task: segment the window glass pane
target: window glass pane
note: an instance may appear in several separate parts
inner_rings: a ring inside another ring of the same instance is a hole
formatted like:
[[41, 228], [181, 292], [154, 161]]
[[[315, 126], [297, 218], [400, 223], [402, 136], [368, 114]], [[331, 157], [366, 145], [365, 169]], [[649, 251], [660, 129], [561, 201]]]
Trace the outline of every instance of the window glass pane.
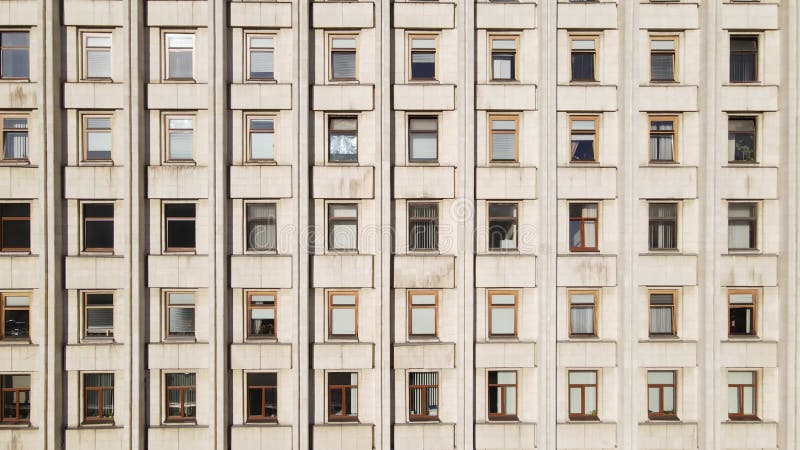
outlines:
[[658, 81], [670, 81], [674, 80], [674, 54], [669, 54], [657, 53], [651, 55], [651, 79]]
[[743, 395], [743, 409], [742, 413], [746, 415], [755, 415], [755, 398], [754, 391], [753, 387], [744, 387], [742, 395]]
[[168, 68], [169, 66], [168, 78], [189, 79], [193, 77], [193, 55], [191, 50], [170, 50], [168, 56]]
[[571, 56], [572, 78], [574, 80], [581, 80], [592, 81], [595, 79], [594, 70], [594, 54], [590, 53], [573, 53]]
[[187, 335], [194, 334], [195, 324], [195, 311], [193, 307], [185, 307], [181, 308], [169, 308], [169, 334], [178, 334]]
[[173, 48], [193, 48], [194, 36], [190, 34], [168, 34], [166, 35], [168, 47]]
[[329, 160], [335, 162], [352, 162], [357, 161], [357, 137], [355, 133], [351, 134], [342, 134], [338, 133], [329, 135]]
[[5, 307], [25, 307], [29, 306], [30, 302], [30, 298], [27, 296], [18, 296], [8, 295], [4, 297], [5, 299]]
[[496, 119], [492, 121], [492, 130], [508, 130], [512, 131], [516, 129], [516, 121], [514, 120]]
[[432, 38], [413, 38], [412, 41], [412, 49], [436, 49], [436, 40]]
[[413, 132], [410, 137], [410, 158], [413, 160], [435, 160], [437, 156], [437, 134], [433, 133], [429, 133]]
[[355, 49], [356, 47], [355, 38], [332, 38], [332, 47], [336, 49]]
[[515, 312], [513, 308], [493, 308], [491, 315], [491, 334], [500, 335], [513, 335], [515, 330]]
[[332, 79], [355, 79], [356, 69], [356, 53], [353, 51], [336, 51], [331, 53], [332, 63]]
[[169, 131], [169, 160], [192, 160], [193, 156], [193, 136], [191, 132], [177, 131]]
[[412, 308], [411, 313], [411, 334], [416, 335], [432, 335], [436, 333], [435, 314], [435, 308], [429, 308]]
[[591, 415], [597, 415], [597, 399], [596, 395], [597, 393], [595, 387], [586, 387], [584, 391], [585, 397], [585, 413]]
[[331, 334], [336, 335], [355, 335], [355, 309], [347, 308], [349, 309], [340, 308], [331, 310]]
[[648, 371], [647, 378], [648, 384], [674, 384], [674, 372], [670, 371]]
[[672, 323], [673, 319], [673, 311], [671, 307], [651, 307], [650, 314], [650, 333], [657, 334], [673, 334], [673, 329]]
[[193, 293], [169, 293], [169, 301], [170, 305], [194, 305], [195, 301], [195, 297]]
[[595, 304], [595, 296], [592, 294], [578, 294], [574, 293], [570, 295], [570, 300], [572, 304]]
[[739, 391], [737, 387], [732, 387], [728, 386], [728, 414], [740, 414], [739, 407]]
[[516, 415], [516, 387], [505, 387], [505, 414], [512, 415]]
[[651, 40], [651, 50], [656, 50], [667, 51], [675, 49], [675, 41], [671, 40]]
[[585, 40], [581, 40], [575, 39], [577, 40], [572, 40], [572, 50], [595, 50], [595, 41], [592, 39]]
[[595, 384], [596, 380], [596, 372], [592, 371], [570, 371], [569, 374], [569, 384]]
[[262, 160], [270, 160], [274, 159], [274, 134], [270, 132], [251, 132], [250, 137], [250, 149], [251, 153], [250, 155], [251, 159]]
[[[29, 74], [29, 32], [2, 32], [0, 35], [0, 45], [4, 47], [0, 53], [0, 77], [5, 78], [28, 78]], [[17, 48], [8, 48], [10, 47], [19, 47]]]
[[86, 63], [87, 77], [92, 78], [110, 78], [111, 74], [111, 52], [107, 49], [86, 49], [86, 56], [87, 60]]
[[660, 412], [660, 390], [657, 388], [648, 388], [648, 411], [652, 413], [656, 413]]
[[569, 388], [569, 414], [582, 414], [582, 407], [581, 388]]
[[433, 79], [435, 76], [435, 52], [429, 51], [414, 51], [411, 55], [411, 79]]
[[514, 78], [515, 73], [515, 69], [514, 65], [515, 61], [515, 56], [512, 54], [492, 54], [492, 74], [494, 79], [509, 80]]
[[514, 305], [516, 296], [509, 294], [491, 294], [491, 305]]
[[572, 334], [594, 334], [594, 307], [588, 308], [577, 308], [573, 307], [570, 311], [571, 328]]
[[499, 50], [516, 50], [516, 40], [512, 39], [492, 39], [492, 49]]
[[250, 55], [250, 78], [269, 79], [274, 79], [274, 56], [273, 51], [261, 51], [251, 50]]
[[674, 396], [674, 387], [665, 387], [663, 395], [664, 395], [664, 403], [663, 407], [664, 413], [675, 413]]
[[728, 372], [728, 380], [729, 384], [754, 384], [754, 372], [746, 372], [736, 371], [734, 372]]

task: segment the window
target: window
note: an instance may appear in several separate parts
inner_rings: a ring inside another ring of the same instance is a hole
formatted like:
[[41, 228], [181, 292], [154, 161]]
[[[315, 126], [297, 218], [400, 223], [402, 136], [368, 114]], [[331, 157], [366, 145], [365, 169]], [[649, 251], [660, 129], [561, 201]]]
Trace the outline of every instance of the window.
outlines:
[[731, 117], [728, 121], [728, 158], [729, 162], [738, 162], [751, 163], [756, 162], [756, 119], [753, 117]]
[[574, 203], [569, 205], [569, 229], [570, 251], [598, 251], [597, 239], [598, 235], [598, 203]]
[[24, 203], [2, 203], [0, 206], [0, 251], [11, 252], [26, 252], [30, 251], [30, 204]]
[[427, 203], [411, 203], [409, 206], [409, 228], [408, 243], [410, 251], [430, 251], [438, 249], [438, 205]]
[[166, 65], [166, 79], [171, 80], [189, 80], [193, 79], [193, 59], [194, 35], [185, 33], [167, 33], [165, 36], [167, 50]]
[[28, 339], [30, 336], [30, 304], [31, 298], [29, 293], [0, 293], [0, 339], [10, 340], [13, 339]]
[[436, 67], [437, 51], [437, 40], [435, 36], [412, 36], [410, 39], [410, 80], [415, 81], [419, 80], [426, 81], [431, 81], [436, 79], [437, 75]]
[[517, 223], [518, 205], [514, 203], [488, 203], [489, 245], [489, 250], [515, 250], [517, 247]]
[[167, 337], [195, 337], [195, 295], [191, 292], [169, 292], [166, 294], [167, 318]]
[[408, 125], [409, 127], [408, 133], [409, 157], [410, 162], [436, 162], [438, 158], [438, 118], [433, 116], [409, 117]]
[[196, 243], [195, 227], [196, 217], [196, 205], [192, 204], [177, 203], [164, 205], [166, 252], [194, 251]]
[[29, 79], [30, 63], [29, 32], [23, 31], [8, 31], [4, 32], [0, 32], [0, 79]]
[[277, 421], [277, 403], [278, 399], [277, 390], [277, 373], [247, 373], [247, 406], [248, 410], [247, 417], [247, 422], [273, 422]]
[[597, 303], [598, 291], [569, 291], [570, 321], [569, 329], [571, 337], [593, 337], [597, 335], [596, 331], [597, 315]]
[[728, 415], [731, 420], [752, 420], [757, 418], [757, 410], [756, 373], [752, 371], [730, 371], [728, 374]]
[[339, 251], [356, 251], [358, 247], [358, 208], [356, 204], [328, 204], [328, 249]]
[[88, 252], [113, 252], [114, 248], [114, 204], [96, 203], [87, 203], [82, 205], [83, 215], [83, 251]]
[[730, 83], [757, 82], [758, 46], [758, 38], [754, 36], [733, 36], [730, 40]]
[[651, 337], [666, 336], [676, 336], [676, 299], [677, 295], [675, 291], [651, 291], [649, 294], [649, 334]]
[[517, 371], [488, 371], [488, 416], [490, 420], [515, 420], [517, 412]]
[[114, 414], [114, 373], [86, 373], [83, 378], [84, 384], [84, 421], [93, 423], [100, 422], [113, 422]]
[[651, 203], [649, 206], [649, 250], [673, 250], [677, 248], [677, 203]]
[[87, 161], [111, 161], [112, 137], [111, 123], [112, 119], [110, 115], [99, 116], [91, 115], [82, 115], [83, 133], [82, 132], [84, 159]]
[[757, 208], [756, 204], [752, 203], [729, 203], [728, 210], [728, 235], [729, 233], [728, 246], [729, 250], [752, 250], [756, 249], [756, 236], [757, 220], [756, 216]]
[[329, 117], [328, 124], [328, 162], [357, 162], [357, 117], [347, 116], [349, 117]]
[[167, 140], [166, 145], [167, 147], [166, 158], [168, 162], [184, 162], [193, 160], [193, 145], [194, 123], [194, 118], [186, 116], [166, 116], [167, 128]]
[[2, 416], [0, 416], [0, 423], [28, 423], [30, 418], [30, 388], [31, 384], [30, 375], [0, 375], [0, 394], [2, 397]]
[[571, 146], [570, 153], [572, 162], [593, 162], [597, 161], [596, 149], [598, 148], [597, 143], [598, 117], [570, 117], [571, 139]]
[[166, 395], [166, 421], [194, 421], [196, 417], [196, 373], [168, 373], [165, 375]]
[[84, 325], [84, 337], [89, 338], [109, 338], [114, 336], [114, 325], [113, 327], [114, 310], [113, 293], [104, 293], [88, 292], [83, 294], [83, 301], [84, 313], [83, 317]]
[[492, 162], [513, 162], [517, 161], [518, 144], [518, 116], [490, 116], [490, 158]]
[[676, 61], [676, 38], [668, 37], [662, 38], [652, 38], [650, 42], [651, 77], [651, 81], [656, 82], [671, 82], [676, 81], [675, 71]]
[[111, 51], [112, 37], [111, 33], [83, 33], [83, 79], [111, 79]]
[[269, 161], [274, 161], [275, 123], [274, 117], [248, 117], [248, 158], [250, 162]]
[[247, 251], [275, 251], [277, 247], [276, 212], [276, 204], [251, 203], [246, 205]]
[[597, 420], [597, 371], [568, 371], [569, 395], [569, 418], [572, 420]]
[[248, 52], [249, 56], [248, 61], [248, 80], [274, 80], [274, 37], [262, 35], [247, 35]]
[[328, 421], [356, 421], [358, 414], [358, 374], [353, 372], [333, 372], [328, 374]]
[[571, 80], [578, 82], [592, 82], [596, 81], [595, 64], [596, 66], [596, 53], [597, 39], [593, 37], [573, 37], [571, 41]]
[[733, 337], [742, 336], [756, 336], [756, 307], [757, 291], [753, 290], [731, 290], [728, 292], [729, 304], [729, 336]]
[[329, 338], [353, 338], [357, 337], [358, 323], [358, 309], [357, 305], [358, 297], [357, 292], [328, 292], [328, 332]]
[[647, 375], [648, 391], [648, 417], [653, 420], [677, 419], [676, 410], [676, 373], [673, 371], [648, 371]]
[[276, 338], [276, 314], [277, 310], [276, 305], [276, 294], [273, 292], [247, 292], [247, 320], [248, 338]]
[[488, 296], [488, 331], [489, 337], [495, 338], [500, 337], [516, 337], [517, 333], [517, 291], [489, 291]]
[[652, 116], [649, 118], [650, 128], [650, 162], [675, 162], [676, 125], [677, 121], [677, 117], [662, 117]]
[[491, 44], [492, 80], [497, 81], [512, 81], [517, 79], [516, 54], [517, 56], [517, 38], [513, 36], [505, 36], [501, 37], [494, 37], [490, 38]]
[[1, 116], [2, 122], [2, 138], [3, 146], [2, 161], [27, 161], [28, 157], [28, 121], [27, 117], [10, 116]]
[[439, 394], [438, 373], [434, 372], [411, 372], [409, 375], [409, 421], [416, 421], [436, 420], [438, 417], [438, 398]]
[[408, 296], [408, 333], [409, 337], [436, 337], [438, 334], [438, 307], [439, 293], [436, 291], [409, 291]]
[[356, 41], [355, 37], [335, 36], [330, 39], [331, 48], [330, 59], [331, 69], [330, 79], [333, 81], [356, 81], [356, 67], [357, 63], [356, 52]]

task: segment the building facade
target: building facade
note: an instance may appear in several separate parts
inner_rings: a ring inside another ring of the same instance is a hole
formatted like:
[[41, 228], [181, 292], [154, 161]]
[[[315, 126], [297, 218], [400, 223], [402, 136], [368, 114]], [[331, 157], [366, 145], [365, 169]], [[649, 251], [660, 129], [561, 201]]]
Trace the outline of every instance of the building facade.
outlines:
[[0, 0], [0, 116], [3, 150], [0, 160], [0, 449], [135, 450], [146, 449], [399, 449], [792, 449], [800, 447], [798, 352], [798, 222], [800, 218], [800, 4], [793, 0], [444, 1]]

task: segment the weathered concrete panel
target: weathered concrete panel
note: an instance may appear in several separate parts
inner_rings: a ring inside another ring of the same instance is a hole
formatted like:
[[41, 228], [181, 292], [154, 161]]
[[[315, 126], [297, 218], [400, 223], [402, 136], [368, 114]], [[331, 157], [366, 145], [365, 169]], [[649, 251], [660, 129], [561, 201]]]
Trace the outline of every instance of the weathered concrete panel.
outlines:
[[778, 111], [778, 86], [774, 85], [724, 85], [722, 89], [720, 97], [721, 111], [755, 112]]
[[721, 256], [720, 263], [720, 281], [723, 286], [777, 286], [778, 261], [777, 256], [771, 255], [737, 255], [730, 254]]
[[639, 176], [638, 186], [641, 198], [650, 199], [692, 199], [697, 198], [697, 167], [671, 166], [649, 166], [639, 168], [638, 172]]
[[342, 288], [373, 287], [373, 255], [354, 255], [317, 255], [313, 257], [313, 280], [312, 285], [316, 288]]
[[35, 255], [0, 255], [0, 285], [5, 289], [30, 289], [40, 287], [41, 282], [39, 268], [39, 256]]
[[210, 436], [210, 429], [205, 426], [183, 426], [179, 427], [171, 426], [157, 426], [147, 428], [148, 436], [148, 450], [158, 450], [195, 449], [200, 450], [210, 448], [213, 441]]
[[85, 343], [76, 345], [67, 345], [65, 348], [65, 370], [70, 371], [111, 371], [124, 370], [126, 365], [127, 357], [125, 346], [121, 344], [111, 344], [107, 343], [99, 344], [89, 344]]
[[[39, 24], [39, 19], [38, 15], [39, 7], [39, 2], [31, 0], [12, 0], [0, 2], [0, 26], [35, 26]], [[114, 3], [110, 1], [106, 3]]]
[[773, 450], [778, 450], [778, 422], [749, 422], [745, 423], [727, 422], [721, 423], [721, 432], [720, 432], [722, 448], [727, 450], [732, 449], [740, 450], [744, 449]]
[[616, 342], [608, 341], [593, 341], [561, 341], [557, 343], [557, 359], [559, 367], [616, 367]]
[[698, 110], [698, 87], [690, 85], [676, 85], [660, 86], [653, 85], [649, 86], [639, 86], [639, 111], [674, 112], [686, 112]]
[[727, 30], [775, 30], [779, 28], [779, 4], [760, 3], [748, 4], [723, 3], [721, 6], [721, 28]]
[[519, 3], [487, 2], [487, 3], [476, 3], [477, 10], [475, 18], [476, 22], [476, 28], [481, 29], [514, 30], [531, 29], [536, 28], [536, 4], [532, 3]]
[[230, 105], [231, 109], [251, 110], [288, 110], [292, 108], [292, 85], [272, 83], [267, 84], [261, 83], [234, 83], [230, 85]]
[[778, 343], [773, 341], [752, 341], [748, 342], [734, 341], [723, 341], [721, 344], [721, 366], [733, 368], [762, 367], [777, 367], [778, 363]]
[[274, 425], [266, 426], [239, 426], [235, 425], [231, 427], [231, 448], [236, 449], [267, 450], [292, 450], [292, 426], [288, 425], [278, 426]]
[[652, 255], [639, 255], [637, 263], [639, 278], [639, 284], [646, 286], [693, 286], [697, 284], [697, 255], [669, 254], [654, 254]]
[[286, 28], [292, 27], [292, 6], [291, 2], [230, 2], [230, 23], [232, 27]]
[[508, 449], [523, 450], [531, 450], [535, 449], [536, 437], [536, 424], [532, 423], [512, 422], [514, 423], [475, 423], [475, 447], [479, 450], [504, 450]]
[[[204, 83], [151, 83], [147, 85], [147, 109], [208, 109], [207, 103], [209, 96], [208, 85]], [[161, 0], [150, 0], [152, 2]]]
[[26, 344], [20, 344], [18, 345], [6, 345], [0, 346], [0, 366], [5, 370], [13, 372], [29, 372], [36, 371], [39, 364], [39, 356], [42, 349], [38, 345]]
[[441, 166], [394, 166], [394, 198], [402, 199], [406, 198], [417, 199], [437, 199], [454, 198], [455, 192], [455, 167]]
[[326, 343], [322, 344], [314, 344], [313, 349], [313, 369], [342, 370], [370, 369], [374, 367], [374, 344], [370, 343]]
[[184, 26], [189, 27], [203, 27], [208, 26], [208, 2], [204, 0], [147, 0], [147, 26], [152, 27]]
[[149, 277], [148, 284], [151, 287], [174, 288], [199, 288], [208, 286], [208, 256], [204, 255], [148, 255], [148, 273]]
[[230, 267], [231, 275], [231, 288], [292, 288], [292, 256], [286, 255], [232, 255]]
[[393, 87], [394, 109], [401, 111], [452, 111], [455, 107], [455, 85], [441, 84], [395, 84]]
[[421, 29], [437, 29], [437, 30], [454, 28], [455, 16], [455, 3], [433, 2], [393, 2], [393, 16], [395, 28]]
[[639, 10], [639, 20], [640, 28], [654, 30], [690, 30], [698, 28], [699, 20], [699, 5], [696, 3], [687, 3], [683, 4], [677, 3], [663, 4], [647, 3], [643, 3], [638, 6]]
[[518, 84], [481, 84], [477, 85], [476, 106], [477, 110], [512, 110], [516, 111], [529, 110], [536, 110], [536, 92], [537, 86], [533, 84]]
[[373, 174], [374, 168], [370, 166], [313, 166], [312, 183], [313, 198], [338, 199], [368, 199], [373, 198], [373, 191], [374, 183]]
[[455, 258], [452, 256], [428, 256], [398, 255], [394, 257], [394, 288], [453, 288], [455, 280]]
[[33, 199], [39, 197], [39, 182], [37, 171], [38, 169], [34, 167], [14, 166], [7, 166], [5, 167], [0, 167], [0, 198], [7, 199]]
[[558, 94], [557, 107], [559, 111], [584, 112], [615, 111], [618, 109], [617, 102], [617, 87], [610, 85], [558, 85]]
[[292, 367], [291, 354], [291, 344], [271, 343], [257, 344], [259, 343], [248, 343], [244, 344], [231, 344], [230, 351], [230, 361], [231, 369], [236, 370], [272, 370], [289, 369]]
[[119, 289], [127, 287], [127, 277], [130, 272], [127, 260], [120, 256], [99, 256], [84, 255], [80, 256], [65, 256], [65, 289]]
[[11, 82], [7, 83], [0, 83], [0, 109], [35, 109], [37, 106], [37, 83], [23, 82]]
[[476, 255], [475, 259], [476, 287], [490, 287], [494, 288], [515, 287], [536, 287], [536, 256], [532, 255], [506, 254], [500, 255]]
[[563, 29], [617, 29], [617, 4], [605, 2], [603, 3], [572, 4], [566, 3], [559, 3], [558, 8], [558, 28]]
[[314, 424], [312, 428], [313, 444], [314, 448], [329, 450], [373, 450], [373, 431], [374, 425], [370, 424]]
[[535, 367], [535, 343], [531, 342], [484, 342], [475, 344], [475, 366], [478, 368], [531, 368]]
[[393, 367], [396, 369], [444, 369], [455, 367], [455, 344], [447, 343], [422, 343], [418, 344], [394, 344], [394, 356]]
[[557, 449], [611, 449], [617, 447], [616, 430], [616, 423], [603, 423], [595, 422], [585, 423], [573, 422], [571, 423], [559, 423], [556, 425], [557, 445]]
[[536, 182], [537, 168], [533, 167], [478, 167], [476, 170], [476, 199], [535, 199], [537, 195]]
[[247, 165], [249, 166], [230, 166], [230, 198], [242, 198], [246, 199], [255, 198], [288, 198], [292, 196], [292, 183], [291, 166]]
[[199, 199], [208, 197], [208, 168], [204, 166], [178, 165], [164, 165], [160, 166], [148, 166], [147, 175], [148, 198], [163, 199]]
[[338, 85], [314, 85], [312, 91], [313, 110], [318, 111], [366, 111], [373, 110], [374, 106], [374, 86], [366, 84], [342, 84]]
[[394, 425], [394, 450], [450, 450], [455, 448], [455, 425], [451, 423], [399, 423]]
[[359, 1], [355, 2], [314, 2], [312, 8], [312, 28], [341, 29], [373, 28], [374, 20], [374, 3], [365, 1]]
[[686, 367], [697, 367], [697, 343], [686, 341], [668, 341], [663, 341], [639, 342], [637, 353], [640, 367], [673, 367], [677, 368]]
[[68, 199], [120, 199], [124, 197], [126, 186], [126, 168], [119, 166], [66, 166], [64, 170], [64, 197]]
[[82, 82], [74, 82], [72, 83], [64, 83], [64, 108], [85, 109], [120, 109], [124, 107], [128, 98], [126, 84], [118, 83]]
[[207, 343], [195, 343], [154, 343], [148, 344], [148, 369], [207, 369], [209, 366], [209, 352]]
[[62, 9], [63, 15], [63, 24], [67, 26], [115, 26], [120, 27], [125, 24], [125, 19], [126, 5], [122, 2], [111, 0], [68, 0]]
[[670, 422], [657, 424], [643, 423], [639, 423], [638, 430], [639, 448], [644, 449], [674, 450], [693, 449], [698, 448], [698, 428], [696, 423], [691, 423]]
[[574, 255], [559, 255], [557, 260], [558, 286], [580, 287], [581, 286], [614, 286], [617, 284], [616, 275], [616, 256], [600, 255], [585, 255], [578, 254]]
[[745, 167], [729, 166], [721, 168], [720, 173], [720, 185], [721, 191], [720, 196], [724, 199], [735, 199], [739, 200], [748, 199], [778, 199], [778, 167]]
[[563, 199], [572, 199], [576, 198], [587, 199], [612, 199], [616, 197], [616, 168], [612, 167], [562, 167], [558, 169], [557, 185], [558, 183], [558, 198]]
[[123, 444], [126, 432], [122, 427], [81, 427], [79, 428], [67, 428], [65, 431], [65, 448], [72, 450], [123, 450]]

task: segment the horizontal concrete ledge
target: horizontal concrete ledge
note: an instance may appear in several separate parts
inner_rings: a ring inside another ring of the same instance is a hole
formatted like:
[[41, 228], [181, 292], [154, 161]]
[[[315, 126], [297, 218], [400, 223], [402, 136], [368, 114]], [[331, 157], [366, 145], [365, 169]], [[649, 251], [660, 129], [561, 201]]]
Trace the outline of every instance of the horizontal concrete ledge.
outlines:
[[[62, 10], [63, 14], [63, 25], [68, 26], [111, 26], [120, 27], [125, 24], [125, 14], [127, 11], [127, 6], [122, 2], [114, 0], [69, 0]], [[15, 16], [14, 20], [16, 25], [20, 24]], [[39, 2], [29, 2], [35, 4]]]
[[234, 83], [230, 85], [230, 105], [231, 109], [252, 110], [288, 110], [292, 108], [292, 84], [286, 83]]
[[332, 450], [372, 450], [374, 437], [374, 425], [361, 423], [327, 423], [325, 424], [312, 424], [313, 447], [317, 449]]
[[455, 22], [455, 3], [416, 1], [393, 2], [393, 28], [422, 29], [436, 29], [441, 30], [454, 28]]
[[502, 2], [478, 2], [476, 5], [477, 10], [475, 18], [477, 29], [517, 30], [526, 29], [534, 29], [536, 26], [536, 4], [531, 2], [510, 3]]
[[24, 82], [8, 82], [0, 83], [0, 109], [35, 109], [38, 103], [37, 96], [39, 83], [22, 81]]
[[412, 83], [408, 84], [396, 84], [393, 86], [394, 108], [401, 111], [451, 111], [455, 109], [455, 85], [449, 84], [439, 84], [435, 83], [425, 84], [421, 83], [415, 84]]
[[121, 166], [64, 166], [64, 197], [68, 199], [120, 199], [124, 197], [126, 186], [126, 168]]
[[291, 344], [281, 343], [275, 343], [255, 343], [231, 344], [230, 349], [230, 361], [231, 369], [238, 370], [271, 370], [292, 369], [291, 350]]
[[147, 6], [147, 27], [166, 26], [180, 26], [203, 27], [208, 26], [208, 18], [209, 2], [205, 0], [149, 0], [145, 2]]
[[357, 84], [313, 85], [311, 95], [312, 109], [316, 111], [366, 111], [373, 110], [374, 106], [374, 85], [368, 84]]
[[558, 20], [557, 27], [560, 29], [580, 29], [584, 30], [593, 29], [617, 29], [617, 3], [602, 2], [581, 4], [575, 3], [558, 3]]
[[393, 425], [394, 431], [394, 450], [428, 450], [451, 449], [455, 448], [455, 423], [450, 423], [433, 422], [429, 423], [398, 423]]
[[122, 109], [128, 97], [128, 92], [124, 83], [80, 82], [68, 82], [64, 84], [64, 108], [79, 109]]
[[[37, 1], [4, 1], [0, 3], [0, 26], [37, 26], [39, 23], [39, 7], [40, 3]], [[105, 3], [122, 3], [109, 1]], [[65, 10], [64, 15], [67, 15]], [[77, 2], [77, 0], [71, 0]], [[85, 10], [81, 10], [83, 13]]]
[[393, 367], [396, 369], [449, 369], [455, 367], [455, 344], [451, 343], [406, 343], [406, 344], [394, 344], [394, 356]]
[[284, 28], [288, 28], [292, 26], [292, 2], [229, 2], [230, 8], [230, 23], [232, 27]]
[[312, 5], [312, 28], [339, 29], [347, 29], [370, 28], [374, 27], [374, 3], [369, 1], [356, 1], [344, 2], [339, 1], [335, 2], [314, 2]]
[[312, 197], [330, 199], [368, 199], [373, 198], [374, 181], [373, 177], [374, 167], [370, 166], [314, 166], [312, 177]]
[[207, 103], [209, 96], [208, 84], [204, 83], [149, 83], [147, 86], [147, 108], [152, 110], [155, 109], [208, 109]]
[[245, 199], [256, 198], [288, 198], [292, 196], [292, 167], [287, 165], [235, 165], [230, 167], [230, 198], [241, 198]]
[[352, 343], [328, 342], [324, 343], [313, 344], [312, 353], [312, 368], [317, 369], [338, 370], [353, 369], [369, 369], [374, 368], [374, 343], [356, 342]]
[[522, 450], [532, 450], [536, 449], [535, 440], [536, 423], [524, 422], [485, 422], [485, 423], [475, 423], [475, 448], [482, 450], [503, 450], [507, 449]]
[[13, 166], [4, 166], [0, 167], [0, 198], [7, 199], [34, 199], [40, 197], [39, 192], [41, 188], [38, 173], [39, 167], [19, 165]]
[[236, 449], [263, 450], [288, 450], [292, 448], [292, 437], [293, 425], [266, 424], [231, 425], [231, 448]]
[[687, 3], [649, 4], [643, 3], [639, 5], [639, 25], [641, 29], [658, 30], [688, 30], [697, 29], [699, 25], [699, 5], [696, 3]]

